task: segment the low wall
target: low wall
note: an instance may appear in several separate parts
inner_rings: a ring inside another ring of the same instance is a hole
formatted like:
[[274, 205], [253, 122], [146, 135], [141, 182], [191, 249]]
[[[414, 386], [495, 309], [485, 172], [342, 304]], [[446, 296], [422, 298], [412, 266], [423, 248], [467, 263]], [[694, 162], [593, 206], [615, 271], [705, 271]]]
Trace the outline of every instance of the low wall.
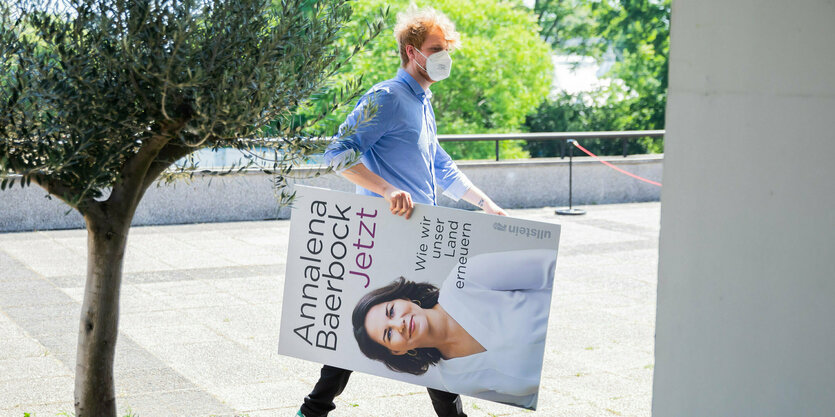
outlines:
[[[168, 185], [152, 186], [139, 206], [133, 221], [133, 225], [149, 225], [259, 220], [289, 217], [289, 209], [277, 207], [271, 176], [258, 172], [247, 172], [223, 177], [196, 174], [191, 182], [183, 181]], [[513, 161], [468, 161], [459, 163], [459, 168], [477, 185], [504, 208], [556, 207], [568, 205], [568, 158]], [[47, 200], [45, 191], [38, 186], [23, 188], [18, 187], [0, 192], [0, 232], [79, 228], [85, 227], [81, 216], [55, 197]], [[628, 177], [588, 158], [575, 158], [573, 169], [573, 204], [578, 205], [655, 201], [660, 200], [660, 188]], [[660, 181], [662, 174], [663, 155], [638, 155], [627, 157], [610, 157], [609, 161], [626, 170], [651, 180]], [[354, 186], [338, 175], [326, 175], [297, 181], [296, 183], [353, 192]], [[442, 196], [439, 205], [462, 208], [473, 207], [464, 201], [455, 202]], [[299, 169], [298, 174], [313, 173], [316, 169]]]

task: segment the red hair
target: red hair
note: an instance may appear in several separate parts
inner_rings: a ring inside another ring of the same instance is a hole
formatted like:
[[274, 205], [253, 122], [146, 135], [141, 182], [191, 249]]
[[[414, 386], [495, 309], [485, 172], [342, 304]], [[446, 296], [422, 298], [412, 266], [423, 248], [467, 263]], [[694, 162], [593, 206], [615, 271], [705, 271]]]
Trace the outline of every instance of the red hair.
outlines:
[[440, 29], [449, 49], [454, 49], [460, 45], [460, 36], [451, 20], [442, 13], [430, 7], [419, 9], [412, 3], [405, 11], [397, 14], [397, 22], [394, 28], [394, 35], [397, 41], [401, 59], [401, 65], [405, 67], [410, 60], [406, 51], [408, 44], [420, 50], [429, 33], [433, 32], [436, 28]]

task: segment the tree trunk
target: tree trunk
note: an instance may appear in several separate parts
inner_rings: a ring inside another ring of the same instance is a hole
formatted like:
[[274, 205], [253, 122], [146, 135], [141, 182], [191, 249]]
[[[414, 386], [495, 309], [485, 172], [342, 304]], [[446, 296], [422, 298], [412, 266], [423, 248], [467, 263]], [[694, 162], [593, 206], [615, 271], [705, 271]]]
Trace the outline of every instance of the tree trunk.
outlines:
[[118, 328], [120, 287], [122, 278], [122, 270], [130, 220], [110, 217], [105, 207], [100, 213], [85, 215], [88, 234], [87, 278], [80, 320], [75, 381], [75, 412], [77, 417], [116, 417], [116, 406], [113, 372], [113, 367]]

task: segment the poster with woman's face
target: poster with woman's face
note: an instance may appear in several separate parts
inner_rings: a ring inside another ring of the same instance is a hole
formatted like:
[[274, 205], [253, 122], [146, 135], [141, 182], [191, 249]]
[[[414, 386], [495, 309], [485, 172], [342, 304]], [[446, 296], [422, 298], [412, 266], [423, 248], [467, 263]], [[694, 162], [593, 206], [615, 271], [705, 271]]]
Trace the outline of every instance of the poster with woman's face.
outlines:
[[417, 204], [410, 219], [391, 214], [384, 199], [322, 189], [298, 186], [292, 214], [279, 343], [280, 354], [535, 410], [537, 402], [560, 229], [558, 225]]

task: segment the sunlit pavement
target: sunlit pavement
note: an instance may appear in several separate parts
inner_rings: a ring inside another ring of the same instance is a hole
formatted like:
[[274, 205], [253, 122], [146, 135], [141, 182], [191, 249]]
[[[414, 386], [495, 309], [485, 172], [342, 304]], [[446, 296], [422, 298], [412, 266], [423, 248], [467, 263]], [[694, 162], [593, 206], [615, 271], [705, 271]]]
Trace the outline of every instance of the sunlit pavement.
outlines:
[[[120, 327], [116, 360], [116, 385], [120, 415], [146, 416], [292, 416], [315, 382], [320, 366], [276, 354], [289, 224], [287, 220], [133, 228], [130, 234], [122, 289]], [[510, 210], [511, 216], [563, 224], [538, 410], [534, 412], [465, 397], [464, 404], [468, 416], [650, 416], [651, 403], [660, 203], [585, 206], [588, 215], [573, 217], [556, 217], [553, 208]], [[79, 315], [86, 269], [86, 230], [0, 234], [0, 416], [32, 416], [72, 415], [74, 363]], [[434, 416], [425, 388], [355, 373], [331, 416]]]

